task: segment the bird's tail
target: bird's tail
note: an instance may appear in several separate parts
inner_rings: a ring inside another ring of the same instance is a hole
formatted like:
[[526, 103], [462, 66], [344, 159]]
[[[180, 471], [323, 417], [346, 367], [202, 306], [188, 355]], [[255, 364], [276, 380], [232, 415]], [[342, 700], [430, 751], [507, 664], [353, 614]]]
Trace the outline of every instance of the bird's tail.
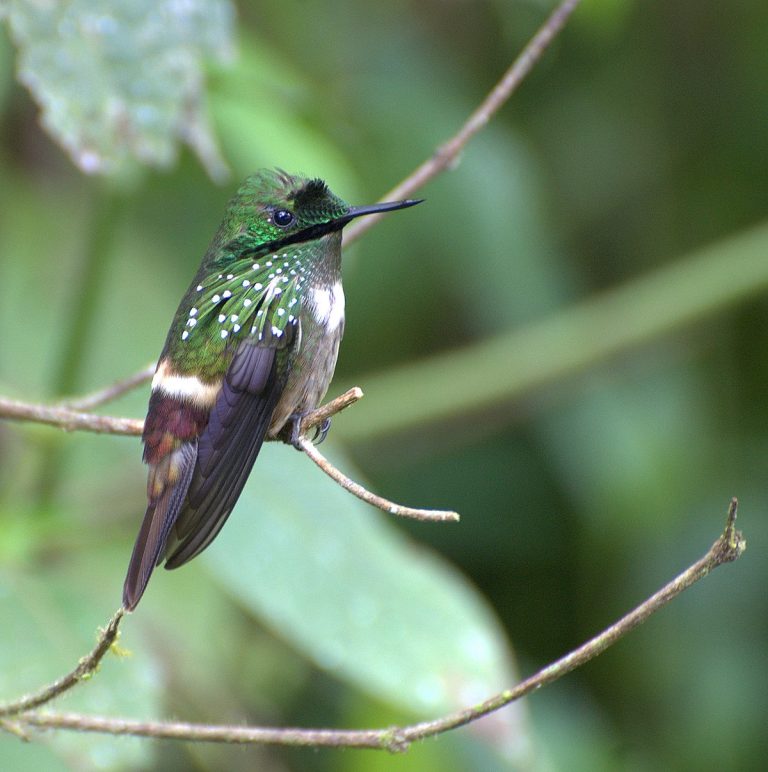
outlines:
[[150, 491], [150, 499], [131, 557], [123, 591], [123, 606], [129, 612], [136, 607], [146, 588], [153, 570], [164, 558], [169, 535], [184, 503], [194, 470], [197, 453], [197, 441], [184, 444], [159, 463], [150, 467], [150, 487], [159, 491], [156, 496]]

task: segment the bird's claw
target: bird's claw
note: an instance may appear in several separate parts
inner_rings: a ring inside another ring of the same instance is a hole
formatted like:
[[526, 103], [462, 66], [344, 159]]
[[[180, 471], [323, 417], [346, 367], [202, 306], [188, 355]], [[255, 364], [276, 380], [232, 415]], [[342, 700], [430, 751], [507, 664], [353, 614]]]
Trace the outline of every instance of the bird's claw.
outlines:
[[[293, 414], [290, 419], [292, 423], [290, 435], [290, 444], [298, 450], [302, 450], [300, 442], [302, 435], [302, 423], [308, 412]], [[315, 427], [315, 431], [312, 440], [313, 444], [320, 444], [326, 439], [331, 425], [331, 418], [328, 417]]]
[[329, 432], [331, 424], [331, 417], [328, 417], [323, 420], [321, 424], [315, 427], [315, 433], [313, 439], [313, 444], [320, 444], [325, 440]]

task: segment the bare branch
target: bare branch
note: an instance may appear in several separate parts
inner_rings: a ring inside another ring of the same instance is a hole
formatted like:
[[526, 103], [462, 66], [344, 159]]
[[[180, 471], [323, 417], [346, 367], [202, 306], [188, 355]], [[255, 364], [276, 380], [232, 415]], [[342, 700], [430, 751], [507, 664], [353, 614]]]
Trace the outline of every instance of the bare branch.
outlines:
[[[14, 420], [31, 421], [57, 426], [66, 430], [79, 430], [122, 435], [141, 436], [144, 422], [138, 419], [120, 418], [84, 413], [65, 407], [50, 406], [20, 402], [0, 397], [0, 416]], [[306, 455], [337, 483], [362, 500], [391, 514], [423, 520], [440, 521], [458, 521], [460, 516], [456, 512], [413, 508], [397, 504], [372, 493], [345, 475], [328, 461], [307, 438], [302, 436], [299, 442]], [[360, 400], [364, 394], [358, 386], [353, 388], [306, 415], [302, 422], [302, 432], [321, 424], [327, 419]], [[90, 400], [115, 391], [116, 385], [93, 394]]]
[[741, 533], [735, 529], [737, 500], [731, 499], [725, 530], [705, 555], [664, 587], [617, 622], [578, 648], [511, 688], [500, 693], [477, 705], [434, 720], [401, 727], [367, 730], [346, 730], [252, 727], [196, 724], [183, 722], [153, 722], [91, 716], [71, 713], [58, 714], [27, 712], [14, 715], [14, 728], [22, 732], [25, 727], [64, 729], [76, 731], [205, 742], [261, 744], [313, 747], [347, 747], [385, 749], [394, 752], [407, 750], [411, 743], [468, 724], [521, 698], [555, 681], [599, 655], [673, 599], [721, 565], [739, 559], [747, 546]]
[[426, 521], [459, 521], [460, 515], [453, 511], [448, 511], [413, 508], [395, 503], [370, 492], [361, 485], [345, 475], [327, 460], [307, 437], [301, 436], [299, 440], [299, 444], [304, 453], [325, 473], [343, 488], [363, 501], [391, 514]]
[[[5, 704], [0, 704], [0, 717], [14, 716], [20, 713], [42, 706], [70, 689], [94, 673], [97, 669], [101, 661], [117, 639], [120, 623], [124, 612], [121, 608], [111, 619], [105, 629], [100, 632], [99, 638], [96, 646], [90, 653], [81, 659], [74, 670], [36, 692]], [[16, 723], [5, 721], [2, 727], [8, 729], [14, 727], [19, 728]]]
[[381, 740], [387, 730], [348, 730], [253, 727], [241, 726], [207, 725], [174, 721], [162, 722], [109, 718], [72, 713], [23, 713], [16, 718], [19, 724], [32, 727], [69, 730], [165, 739], [234, 744], [266, 744], [311, 747], [387, 748], [387, 744]]
[[328, 419], [360, 400], [365, 395], [360, 387], [355, 386], [332, 400], [309, 413], [303, 418], [301, 426], [301, 434], [305, 433], [309, 429], [321, 424]]
[[130, 436], [141, 435], [143, 427], [143, 421], [139, 419], [105, 416], [81, 412], [65, 407], [22, 402], [0, 397], [0, 417], [12, 420], [41, 423], [60, 428], [66, 431], [78, 430], [106, 434], [126, 435]]
[[[141, 436], [143, 429], [143, 421], [139, 419], [105, 416], [81, 412], [71, 407], [30, 403], [0, 397], [0, 418], [22, 421], [41, 423], [61, 428], [67, 431], [79, 430], [100, 433], [133, 436]], [[354, 387], [343, 394], [306, 415], [302, 423], [303, 431], [319, 424], [362, 398], [364, 392], [358, 387]], [[88, 401], [114, 390], [118, 383], [81, 400], [76, 400], [77, 404]], [[138, 373], [120, 384], [122, 385], [132, 380], [136, 384], [142, 374]]]
[[740, 532], [735, 529], [738, 502], [736, 498], [732, 498], [729, 506], [725, 530], [704, 556], [624, 617], [581, 646], [512, 688], [496, 695], [478, 705], [436, 720], [407, 727], [400, 732], [400, 737], [405, 744], [444, 732], [472, 722], [555, 681], [588, 662], [603, 652], [686, 589], [705, 577], [718, 566], [738, 559], [746, 549], [746, 542]]
[[31, 740], [30, 734], [17, 723], [6, 719], [0, 718], [0, 729], [5, 731], [15, 736], [19, 739], [27, 742]]
[[[428, 182], [453, 164], [469, 141], [483, 128], [517, 89], [567, 22], [581, 0], [563, 0], [542, 25], [498, 82], [452, 138], [437, 148], [435, 152], [405, 179], [383, 197], [384, 201], [404, 199], [416, 192]], [[370, 215], [357, 221], [344, 230], [344, 244], [352, 243], [385, 215]]]

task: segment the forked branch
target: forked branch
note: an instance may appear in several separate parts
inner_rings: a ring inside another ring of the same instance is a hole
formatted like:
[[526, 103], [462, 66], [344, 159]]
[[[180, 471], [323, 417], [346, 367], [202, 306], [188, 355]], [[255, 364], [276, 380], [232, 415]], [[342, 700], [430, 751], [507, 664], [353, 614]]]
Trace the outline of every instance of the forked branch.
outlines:
[[458, 512], [415, 508], [398, 504], [372, 493], [344, 474], [327, 459], [307, 437], [303, 436], [299, 438], [299, 444], [304, 453], [324, 472], [343, 488], [363, 501], [391, 514], [403, 517], [426, 521], [458, 522], [460, 518]]
[[[503, 691], [478, 704], [433, 720], [395, 728], [363, 730], [280, 728], [197, 724], [177, 721], [141, 721], [67, 713], [41, 713], [28, 710], [29, 705], [39, 706], [65, 691], [56, 684], [77, 682], [71, 675], [31, 697], [9, 703], [0, 725], [18, 733], [32, 727], [202, 742], [321, 747], [346, 747], [382, 749], [394, 752], [406, 751], [411, 743], [469, 724], [557, 680], [596, 657], [684, 591], [722, 565], [738, 559], [747, 546], [741, 533], [736, 530], [737, 500], [731, 499], [725, 530], [705, 555], [625, 616], [586, 643], [509, 689]], [[97, 663], [110, 646], [101, 645], [88, 657]], [[119, 613], [110, 623], [116, 629], [120, 620]]]
[[[353, 388], [306, 415], [302, 422], [302, 433], [299, 444], [308, 457], [325, 473], [346, 490], [366, 502], [390, 514], [423, 520], [440, 521], [456, 521], [460, 517], [454, 512], [420, 509], [398, 504], [374, 494], [361, 485], [345, 475], [323, 456], [304, 434], [362, 398], [363, 392], [358, 386]], [[44, 405], [26, 403], [0, 398], [0, 416], [14, 420], [31, 421], [60, 427], [66, 430], [77, 429], [96, 432], [133, 436], [140, 436], [143, 429], [143, 420], [111, 417], [79, 412], [68, 406]], [[72, 400], [68, 405], [99, 404], [115, 395], [123, 392], [137, 383], [142, 373], [80, 399]]]
[[49, 702], [72, 688], [95, 673], [103, 658], [117, 640], [119, 627], [124, 612], [122, 608], [115, 613], [106, 626], [100, 633], [97, 644], [91, 652], [80, 660], [75, 668], [67, 674], [37, 691], [8, 703], [0, 704], [0, 719], [35, 709]]

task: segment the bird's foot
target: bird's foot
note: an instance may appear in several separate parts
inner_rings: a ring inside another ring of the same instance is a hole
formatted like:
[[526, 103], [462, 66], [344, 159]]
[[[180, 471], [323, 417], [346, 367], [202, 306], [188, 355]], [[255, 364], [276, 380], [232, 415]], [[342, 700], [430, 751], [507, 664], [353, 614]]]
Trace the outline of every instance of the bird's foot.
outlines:
[[300, 439], [302, 435], [302, 422], [307, 412], [298, 412], [291, 415], [289, 419], [291, 423], [290, 444], [296, 449], [300, 451], [302, 450], [300, 443]]
[[[290, 440], [290, 444], [298, 450], [302, 450], [300, 443], [300, 439], [302, 435], [302, 424], [304, 417], [312, 411], [306, 411], [292, 414], [289, 419], [291, 423]], [[320, 444], [326, 439], [331, 425], [331, 419], [329, 416], [319, 425], [315, 427], [315, 432], [312, 441], [315, 444]]]

